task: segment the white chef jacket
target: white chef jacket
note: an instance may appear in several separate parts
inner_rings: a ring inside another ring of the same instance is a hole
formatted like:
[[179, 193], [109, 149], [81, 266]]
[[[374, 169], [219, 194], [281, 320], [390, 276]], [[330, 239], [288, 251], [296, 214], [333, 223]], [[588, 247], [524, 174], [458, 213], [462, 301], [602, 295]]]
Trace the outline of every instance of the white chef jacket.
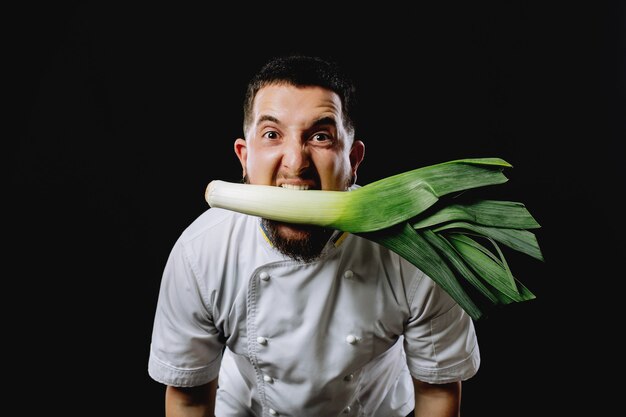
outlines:
[[396, 254], [368, 240], [352, 234], [336, 232], [325, 248], [320, 259], [307, 263], [293, 261], [276, 250], [263, 232], [260, 218], [211, 207], [196, 219], [181, 235], [173, 247], [164, 269], [154, 323], [148, 367], [149, 375], [155, 380], [168, 385], [187, 387], [208, 383], [219, 376], [216, 417], [265, 416], [406, 416], [414, 407], [412, 377], [431, 383], [443, 383], [468, 379], [477, 372], [481, 360], [472, 319], [443, 290], [417, 268]]

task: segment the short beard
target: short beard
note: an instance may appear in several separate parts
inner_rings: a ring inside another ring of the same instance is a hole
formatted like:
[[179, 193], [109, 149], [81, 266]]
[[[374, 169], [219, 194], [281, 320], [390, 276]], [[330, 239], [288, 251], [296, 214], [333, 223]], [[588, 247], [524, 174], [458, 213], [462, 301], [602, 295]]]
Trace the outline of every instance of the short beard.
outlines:
[[288, 239], [280, 235], [277, 226], [279, 222], [267, 219], [262, 219], [263, 227], [274, 247], [283, 254], [294, 260], [304, 262], [311, 262], [318, 259], [332, 234], [333, 230], [318, 226], [308, 225], [298, 225], [300, 229], [307, 232], [308, 237], [303, 239]]

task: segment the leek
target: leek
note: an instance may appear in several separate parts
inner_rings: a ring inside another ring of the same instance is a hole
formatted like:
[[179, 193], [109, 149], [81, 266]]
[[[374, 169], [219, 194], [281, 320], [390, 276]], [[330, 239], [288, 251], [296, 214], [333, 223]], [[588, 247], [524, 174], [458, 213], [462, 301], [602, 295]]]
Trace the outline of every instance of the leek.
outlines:
[[[214, 180], [206, 187], [205, 198], [210, 207], [217, 207], [283, 222], [317, 225], [353, 233], [387, 247], [419, 268], [430, 277], [443, 289], [475, 320], [483, 316], [485, 309], [484, 305], [506, 304], [534, 299], [535, 295], [512, 274], [500, 245], [540, 260], [544, 260], [536, 238], [532, 230], [541, 227], [522, 203], [475, 198], [468, 202], [451, 201], [453, 197], [471, 194], [470, 190], [504, 183], [509, 180], [503, 173], [503, 169], [513, 167], [499, 157], [455, 160], [416, 169], [381, 179], [351, 191], [297, 190], [271, 186], [243, 184]], [[482, 245], [479, 240], [489, 241], [489, 247]]]

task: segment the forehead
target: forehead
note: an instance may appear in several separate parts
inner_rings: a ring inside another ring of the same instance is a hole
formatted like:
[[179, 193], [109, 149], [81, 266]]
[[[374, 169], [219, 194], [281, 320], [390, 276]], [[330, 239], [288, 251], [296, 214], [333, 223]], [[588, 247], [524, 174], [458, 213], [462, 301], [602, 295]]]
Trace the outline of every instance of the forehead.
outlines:
[[306, 111], [331, 113], [336, 115], [340, 115], [342, 110], [341, 100], [338, 94], [331, 90], [316, 86], [312, 86], [300, 87], [287, 84], [271, 84], [260, 88], [255, 97], [253, 108], [256, 117], [267, 112], [274, 113], [283, 113], [293, 111]]

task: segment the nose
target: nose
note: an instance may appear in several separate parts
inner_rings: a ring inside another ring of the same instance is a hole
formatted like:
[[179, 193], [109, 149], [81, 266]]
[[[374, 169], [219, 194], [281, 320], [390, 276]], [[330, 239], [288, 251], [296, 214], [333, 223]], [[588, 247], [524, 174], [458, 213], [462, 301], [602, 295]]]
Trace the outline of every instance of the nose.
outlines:
[[304, 144], [299, 140], [290, 140], [285, 142], [283, 150], [282, 163], [283, 167], [289, 175], [298, 176], [302, 174], [310, 165], [310, 157], [309, 152]]

